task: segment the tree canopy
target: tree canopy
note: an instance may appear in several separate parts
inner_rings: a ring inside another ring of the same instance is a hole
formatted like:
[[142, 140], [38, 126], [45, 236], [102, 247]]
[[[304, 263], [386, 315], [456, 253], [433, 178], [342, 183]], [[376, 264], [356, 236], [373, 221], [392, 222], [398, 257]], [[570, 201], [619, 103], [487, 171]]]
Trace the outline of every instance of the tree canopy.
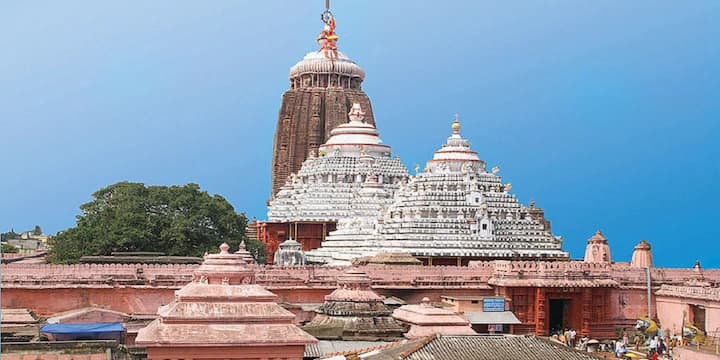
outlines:
[[227, 200], [218, 195], [210, 195], [196, 184], [189, 184], [182, 186], [146, 186], [142, 183], [120, 182], [99, 190], [92, 195], [93, 200], [80, 206], [82, 214], [77, 217], [77, 223], [75, 227], [59, 232], [53, 241], [49, 256], [50, 261], [56, 263], [75, 263], [83, 255], [109, 255], [113, 252], [161, 252], [175, 256], [201, 256], [207, 251], [215, 251], [220, 243], [226, 242], [236, 249], [241, 240], [245, 240], [247, 248], [260, 264], [265, 261], [264, 245], [256, 240], [247, 241], [245, 234], [247, 220], [244, 214], [238, 214]]
[[15, 232], [14, 229], [13, 229], [8, 232], [2, 233], [0, 235], [0, 241], [5, 241], [13, 239], [19, 238], [20, 235]]

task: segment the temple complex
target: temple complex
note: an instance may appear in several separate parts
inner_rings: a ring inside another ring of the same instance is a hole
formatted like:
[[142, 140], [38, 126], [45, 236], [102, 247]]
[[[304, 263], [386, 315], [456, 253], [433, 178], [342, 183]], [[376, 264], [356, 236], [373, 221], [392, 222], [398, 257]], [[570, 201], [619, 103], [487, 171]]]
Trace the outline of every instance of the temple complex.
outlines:
[[[554, 235], [542, 209], [520, 203], [496, 167], [490, 169], [462, 135], [458, 117], [451, 125], [451, 135], [413, 177], [379, 136], [369, 99], [360, 87], [366, 73], [338, 49], [334, 19], [327, 9], [322, 18], [326, 26], [318, 37], [319, 50], [308, 54], [290, 70], [290, 89], [283, 95], [273, 147], [271, 198], [268, 203], [268, 220], [249, 223], [246, 236], [262, 240], [267, 245], [267, 264], [257, 264], [243, 242], [235, 253], [224, 243], [219, 253], [180, 262], [159, 261], [156, 253], [154, 263], [95, 258], [92, 263], [60, 265], [19, 261], [1, 264], [3, 339], [17, 341], [9, 349], [32, 346], [42, 322], [94, 324], [111, 321], [123, 326], [122, 346], [105, 344], [94, 359], [107, 358], [124, 347], [153, 360], [228, 359], [302, 359], [319, 339], [323, 341], [364, 344], [394, 341], [353, 355], [376, 360], [395, 351], [393, 358], [472, 358], [468, 349], [493, 359], [495, 346], [517, 351], [504, 353], [507, 358], [565, 354], [567, 359], [593, 358], [543, 338], [568, 327], [596, 339], [615, 339], [624, 331], [634, 331], [638, 318], [654, 319], [665, 335], [692, 333], [695, 340], [720, 334], [720, 270], [700, 267], [670, 268], [655, 267], [650, 244], [643, 239], [635, 246], [631, 259], [613, 259], [607, 237], [599, 230], [589, 237], [583, 259], [572, 260], [562, 247], [563, 238]], [[3, 359], [26, 359], [20, 350], [10, 355], [3, 343]], [[476, 337], [476, 331], [498, 333]]]
[[294, 315], [275, 303], [277, 296], [256, 284], [254, 270], [248, 267], [242, 254], [230, 254], [228, 244], [222, 244], [220, 253], [206, 256], [202, 265], [194, 271], [193, 281], [176, 292], [174, 301], [158, 309], [159, 317], [137, 333], [136, 344], [147, 347], [147, 359], [210, 359], [215, 358], [236, 359], [280, 358], [285, 359], [302, 359], [305, 345], [318, 341], [293, 324]]
[[372, 282], [367, 274], [357, 269], [350, 269], [338, 277], [338, 288], [330, 294], [325, 297], [325, 301], [312, 321], [302, 328], [319, 339], [363, 340], [368, 341], [387, 340], [395, 340], [402, 337], [407, 330], [406, 326], [396, 320], [391, 315], [393, 310], [383, 303], [384, 298], [373, 291], [371, 287]]
[[541, 209], [521, 205], [510, 191], [511, 183], [502, 183], [497, 167], [488, 172], [483, 161], [460, 134], [460, 124], [456, 117], [452, 125], [452, 134], [427, 164], [424, 171], [414, 176], [396, 192], [389, 206], [384, 206], [368, 200], [358, 199], [369, 205], [380, 206], [382, 212], [376, 217], [372, 217], [373, 212], [355, 215], [350, 221], [340, 222], [336, 231], [330, 233], [322, 243], [321, 248], [307, 253], [308, 261], [337, 265], [348, 265], [353, 258], [371, 256], [384, 252], [400, 252], [409, 253], [428, 264], [461, 265], [477, 259], [523, 259], [566, 260], [569, 254], [562, 250], [562, 238], [553, 235]]

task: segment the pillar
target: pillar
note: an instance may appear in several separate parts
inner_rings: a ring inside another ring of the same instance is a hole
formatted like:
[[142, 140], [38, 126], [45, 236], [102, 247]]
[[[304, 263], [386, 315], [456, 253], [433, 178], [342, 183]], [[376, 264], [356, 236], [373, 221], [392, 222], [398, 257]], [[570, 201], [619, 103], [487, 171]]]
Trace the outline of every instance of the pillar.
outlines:
[[544, 289], [540, 288], [535, 288], [535, 335], [539, 336], [543, 336], [547, 335], [546, 322], [546, 295]]
[[590, 325], [592, 317], [592, 288], [582, 288], [582, 317], [581, 334], [585, 334], [590, 335]]

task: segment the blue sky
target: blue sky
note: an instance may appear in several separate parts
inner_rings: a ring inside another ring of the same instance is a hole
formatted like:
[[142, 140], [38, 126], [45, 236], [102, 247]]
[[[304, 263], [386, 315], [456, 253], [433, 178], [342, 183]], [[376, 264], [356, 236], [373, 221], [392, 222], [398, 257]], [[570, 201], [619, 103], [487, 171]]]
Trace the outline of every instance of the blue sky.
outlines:
[[[459, 113], [465, 135], [489, 166], [499, 165], [504, 179], [524, 204], [533, 199], [543, 208], [574, 259], [583, 256], [586, 239], [601, 228], [609, 239], [615, 261], [629, 261], [633, 246], [642, 239], [652, 242], [656, 265], [690, 267], [697, 258], [706, 266], [720, 267], [720, 254], [717, 250], [720, 191], [720, 150], [716, 140], [720, 135], [720, 0], [673, 1], [357, 1], [333, 1], [341, 49], [368, 72], [363, 88], [370, 96], [382, 138], [407, 164], [424, 163], [448, 136], [453, 113]], [[165, 1], [82, 1], [8, 2], [0, 13], [0, 131], [5, 144], [0, 152], [0, 230], [26, 230], [38, 223], [50, 233], [72, 226], [80, 206], [99, 188], [123, 180], [157, 184], [199, 183], [205, 190], [225, 196], [238, 210], [263, 219], [268, 195], [272, 139], [281, 95], [287, 88], [288, 68], [314, 48], [324, 1]]]

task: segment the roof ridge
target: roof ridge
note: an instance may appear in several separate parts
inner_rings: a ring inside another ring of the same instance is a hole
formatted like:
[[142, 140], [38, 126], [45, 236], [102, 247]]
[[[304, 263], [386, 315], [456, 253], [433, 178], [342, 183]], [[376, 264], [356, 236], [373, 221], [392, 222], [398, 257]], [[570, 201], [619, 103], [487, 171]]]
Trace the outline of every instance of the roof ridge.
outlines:
[[442, 336], [439, 334], [435, 334], [427, 336], [418, 342], [417, 342], [416, 346], [413, 347], [399, 354], [399, 358], [405, 358], [416, 352], [424, 347], [429, 343], [436, 339], [438, 339]]
[[324, 354], [322, 356], [332, 356], [356, 354], [364, 353], [377, 350], [381, 350], [402, 344], [407, 339], [400, 339], [395, 341], [380, 345], [370, 346], [370, 347], [341, 351]]

